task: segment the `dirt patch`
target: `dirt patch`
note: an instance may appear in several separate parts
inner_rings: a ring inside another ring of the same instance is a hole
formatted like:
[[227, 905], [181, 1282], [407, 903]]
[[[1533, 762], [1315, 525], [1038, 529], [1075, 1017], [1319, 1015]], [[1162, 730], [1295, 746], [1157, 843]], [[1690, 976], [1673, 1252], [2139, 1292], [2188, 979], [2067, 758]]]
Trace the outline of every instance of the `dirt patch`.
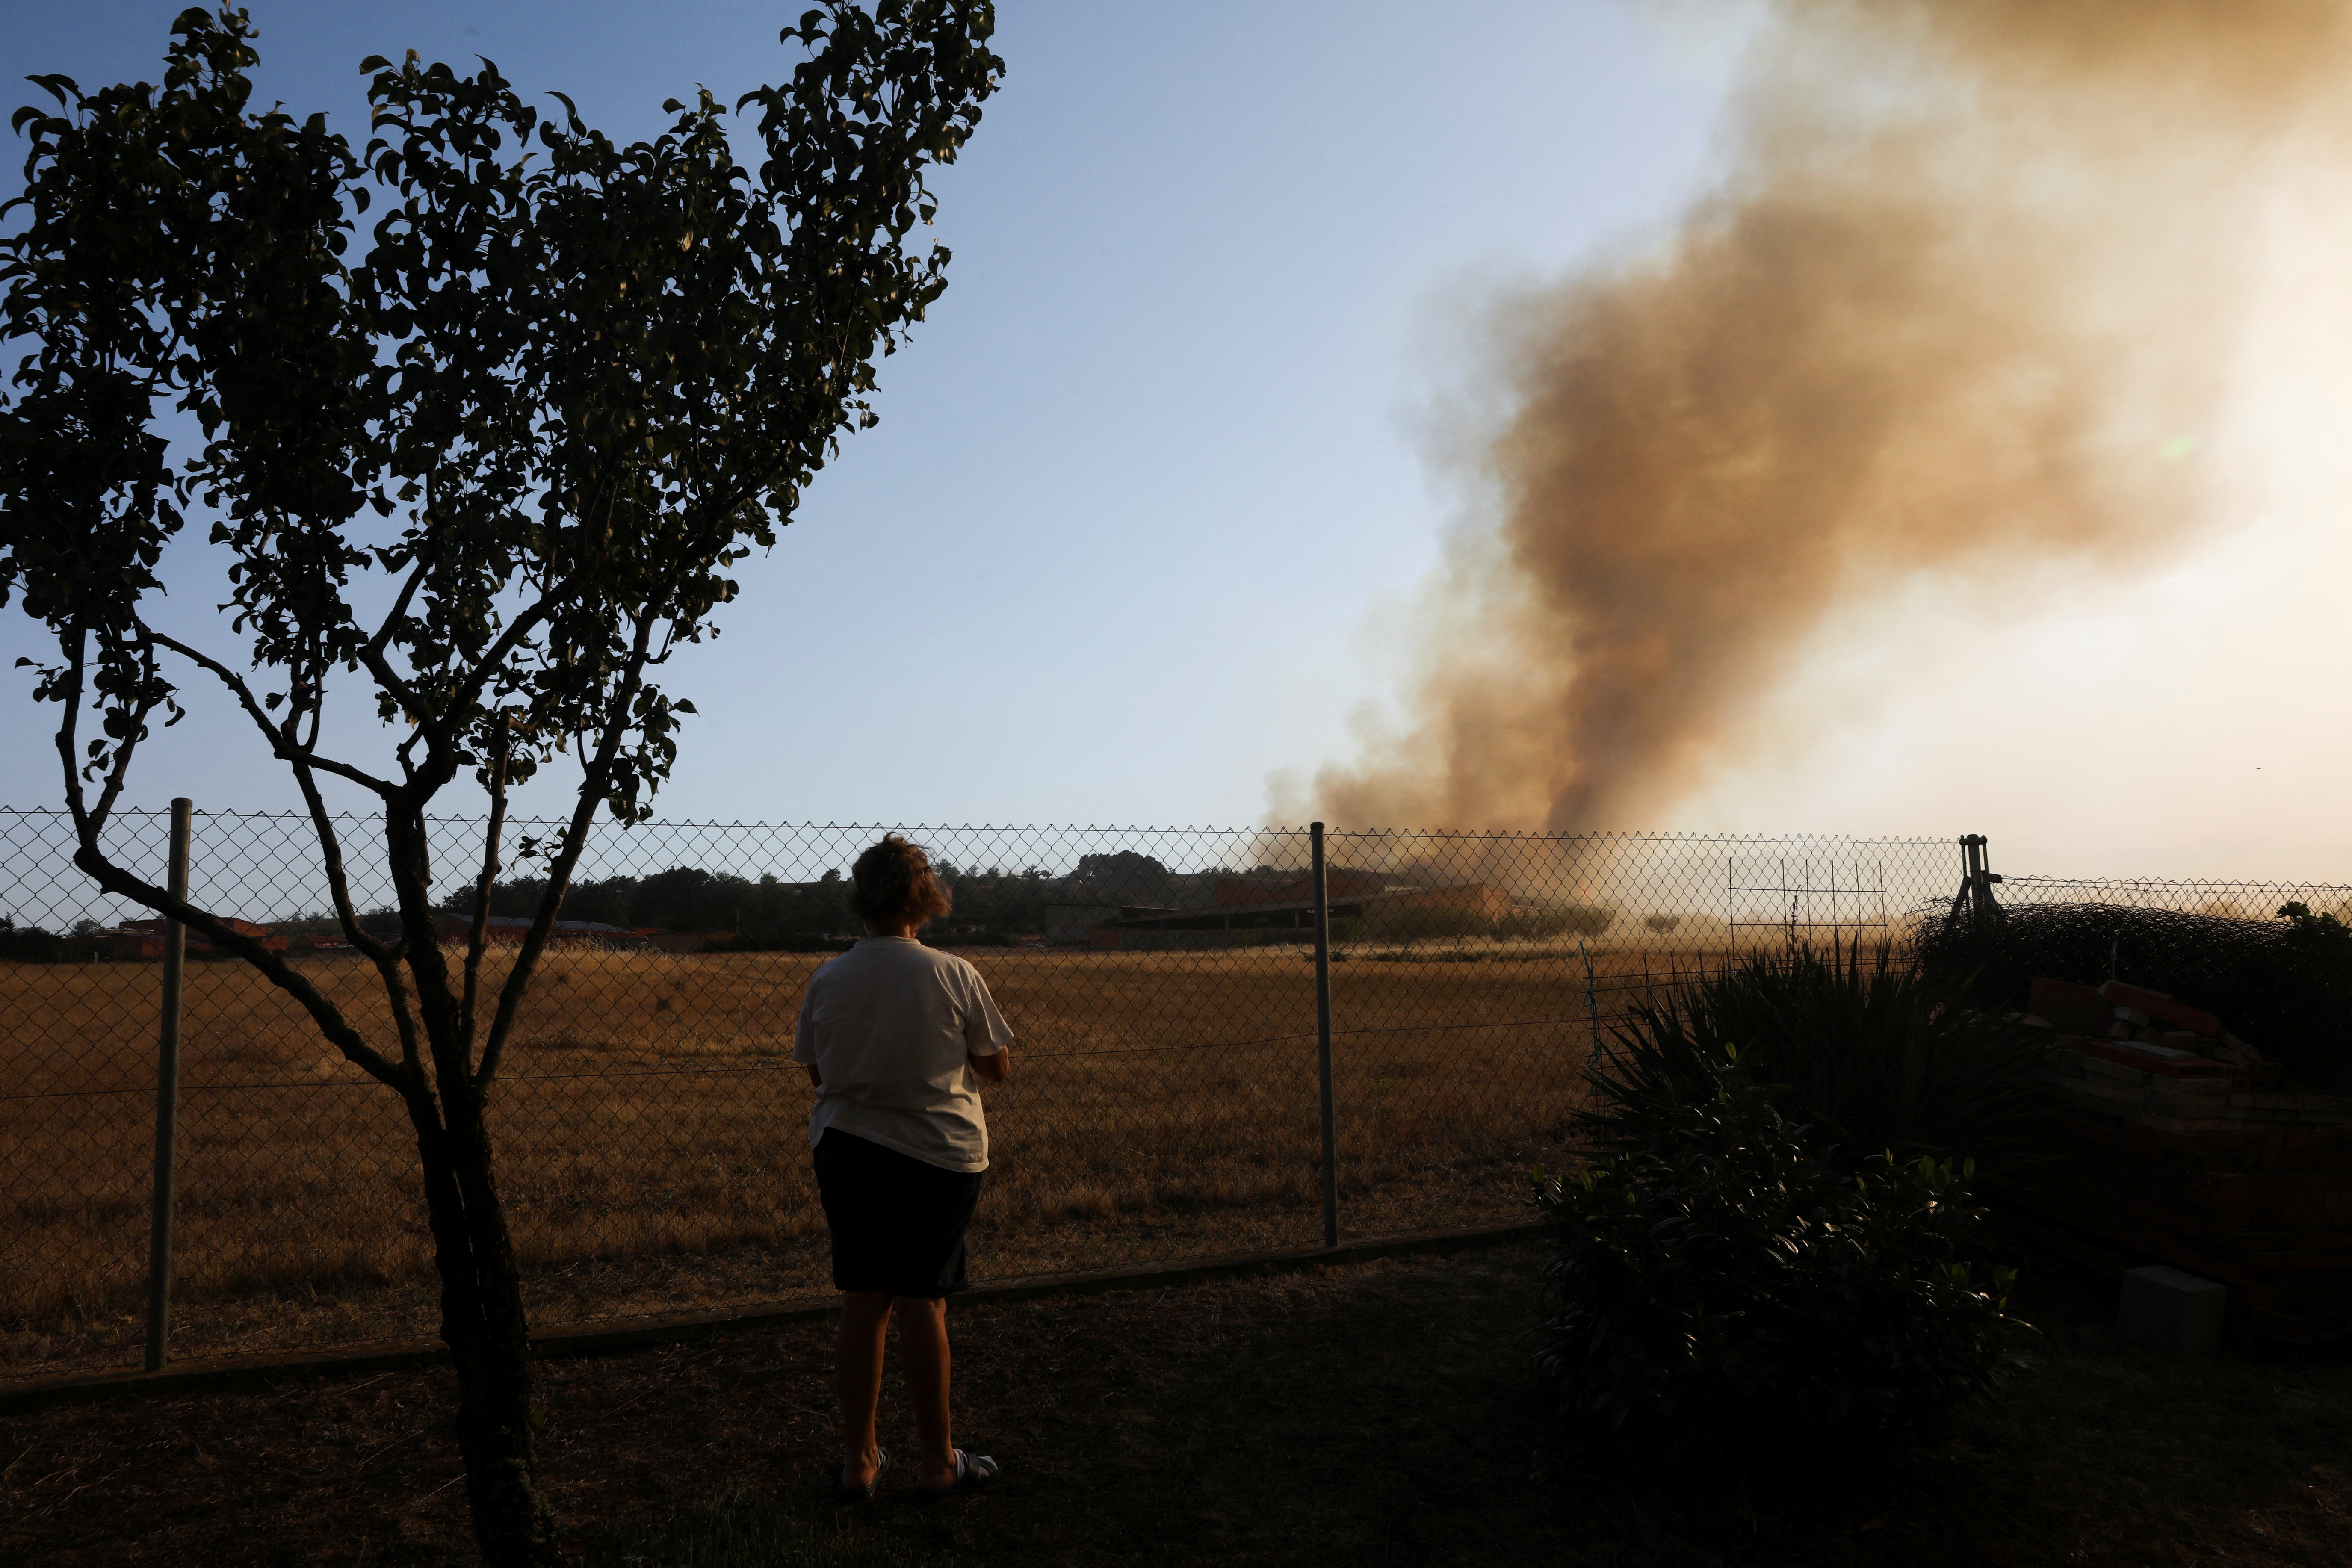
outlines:
[[[2048, 1325], [2037, 1373], [1947, 1441], [1772, 1487], [1635, 1484], [1563, 1450], [1525, 1366], [1538, 1247], [1517, 1247], [1104, 1296], [955, 1308], [961, 1440], [1007, 1465], [989, 1492], [929, 1509], [903, 1497], [903, 1471], [848, 1528], [882, 1560], [981, 1564], [1251, 1563], [1951, 1564], [2341, 1564], [2352, 1534], [2352, 1368], [2338, 1361], [2266, 1362], [2237, 1352], [2189, 1363], [2117, 1342], [2095, 1295], [2047, 1289], [2029, 1305]], [[15, 1564], [438, 1563], [467, 1561], [462, 1488], [445, 1415], [447, 1375], [425, 1371], [0, 1417], [0, 1560]], [[544, 1478], [572, 1547], [611, 1563], [632, 1533], [711, 1508], [831, 1523], [823, 1490], [833, 1453], [827, 1326], [800, 1324], [544, 1369]], [[894, 1394], [885, 1399], [885, 1445], [904, 1446], [910, 1426]]]

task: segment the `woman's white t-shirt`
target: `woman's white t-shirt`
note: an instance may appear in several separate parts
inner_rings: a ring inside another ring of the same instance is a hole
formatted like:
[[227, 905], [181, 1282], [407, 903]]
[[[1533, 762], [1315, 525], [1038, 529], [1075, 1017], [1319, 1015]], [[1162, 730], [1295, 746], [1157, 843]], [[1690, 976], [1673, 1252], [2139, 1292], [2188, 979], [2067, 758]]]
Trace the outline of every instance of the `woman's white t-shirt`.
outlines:
[[808, 1123], [812, 1148], [831, 1126], [945, 1169], [971, 1173], [988, 1167], [987, 1131], [976, 1079], [965, 1058], [997, 1054], [1013, 1039], [977, 970], [965, 960], [904, 937], [867, 937], [819, 968], [808, 983], [796, 1024], [793, 1060], [818, 1068], [820, 1097]]

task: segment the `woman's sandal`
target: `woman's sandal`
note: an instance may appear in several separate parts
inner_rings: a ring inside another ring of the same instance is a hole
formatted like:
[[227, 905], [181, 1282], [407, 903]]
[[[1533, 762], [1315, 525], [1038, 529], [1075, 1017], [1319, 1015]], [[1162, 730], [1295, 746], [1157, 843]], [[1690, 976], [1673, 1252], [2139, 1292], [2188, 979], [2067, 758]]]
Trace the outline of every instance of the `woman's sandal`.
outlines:
[[957, 1472], [956, 1479], [947, 1487], [935, 1488], [918, 1485], [910, 1489], [914, 1496], [928, 1500], [934, 1500], [984, 1487], [1000, 1474], [1001, 1467], [992, 1457], [971, 1456], [960, 1448], [955, 1450]]
[[862, 1486], [854, 1485], [848, 1481], [847, 1463], [845, 1459], [836, 1479], [836, 1500], [843, 1503], [861, 1503], [872, 1500], [881, 1477], [889, 1468], [890, 1458], [887, 1449], [877, 1449], [878, 1460], [874, 1479]]

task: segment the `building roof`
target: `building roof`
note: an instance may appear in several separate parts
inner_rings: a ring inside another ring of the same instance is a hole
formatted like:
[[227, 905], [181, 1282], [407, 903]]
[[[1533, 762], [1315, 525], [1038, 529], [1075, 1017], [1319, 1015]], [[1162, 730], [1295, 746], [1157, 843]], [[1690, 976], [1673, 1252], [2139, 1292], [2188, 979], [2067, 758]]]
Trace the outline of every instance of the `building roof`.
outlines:
[[[159, 936], [166, 933], [171, 921], [163, 917], [121, 921], [118, 929], [123, 931]], [[219, 917], [224, 924], [233, 931], [250, 936], [267, 935], [269, 928], [266, 925], [233, 917]], [[202, 940], [200, 934], [191, 930], [189, 935], [192, 940]]]

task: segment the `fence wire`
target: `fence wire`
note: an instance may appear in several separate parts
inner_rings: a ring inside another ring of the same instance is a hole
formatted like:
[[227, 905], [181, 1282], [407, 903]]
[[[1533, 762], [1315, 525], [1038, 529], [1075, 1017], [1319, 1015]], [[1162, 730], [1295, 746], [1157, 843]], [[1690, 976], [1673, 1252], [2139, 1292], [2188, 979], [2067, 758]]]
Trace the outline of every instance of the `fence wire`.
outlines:
[[2320, 883], [2132, 878], [2079, 879], [2011, 875], [1998, 890], [2002, 904], [2032, 907], [2057, 905], [2095, 905], [2149, 910], [2222, 919], [2272, 921], [2288, 902], [2301, 902], [2312, 910], [2352, 920], [2352, 887]]
[[[1095, 1272], [1321, 1241], [1321, 1153], [1309, 840], [1307, 831], [917, 826], [957, 904], [924, 938], [977, 963], [1017, 1034], [1015, 1077], [986, 1095], [993, 1163], [971, 1242], [975, 1279]], [[826, 1241], [804, 1141], [813, 1091], [789, 1055], [802, 986], [853, 934], [843, 896], [848, 865], [885, 827], [650, 823], [595, 829], [518, 1026], [492, 1107], [502, 1187], [538, 1326], [820, 1300], [828, 1292]], [[1366, 832], [1328, 835], [1339, 1215], [1351, 1239], [1522, 1218], [1527, 1166], [1557, 1160], [1592, 1040], [1632, 1003], [1743, 952], [1800, 940], [1898, 940], [1919, 912], [1948, 902], [1960, 878], [1954, 841]], [[341, 1059], [298, 1009], [253, 970], [192, 944], [183, 1004], [173, 1360], [431, 1336], [436, 1296], [411, 1132], [398, 1098]], [[102, 896], [71, 864], [71, 824], [55, 812], [0, 810], [0, 1378], [134, 1363], [142, 1345], [162, 945], [147, 911]], [[373, 967], [341, 942], [306, 818], [200, 811], [191, 857], [194, 902], [258, 926], [377, 1043], [392, 1030]], [[484, 824], [434, 823], [435, 886], [461, 943]], [[512, 873], [490, 904], [494, 939], [527, 919], [537, 893], [528, 857], [559, 825], [512, 822], [500, 850]], [[339, 820], [357, 903], [390, 933], [379, 822]], [[153, 881], [163, 881], [168, 816], [126, 813], [110, 828], [110, 853]]]

